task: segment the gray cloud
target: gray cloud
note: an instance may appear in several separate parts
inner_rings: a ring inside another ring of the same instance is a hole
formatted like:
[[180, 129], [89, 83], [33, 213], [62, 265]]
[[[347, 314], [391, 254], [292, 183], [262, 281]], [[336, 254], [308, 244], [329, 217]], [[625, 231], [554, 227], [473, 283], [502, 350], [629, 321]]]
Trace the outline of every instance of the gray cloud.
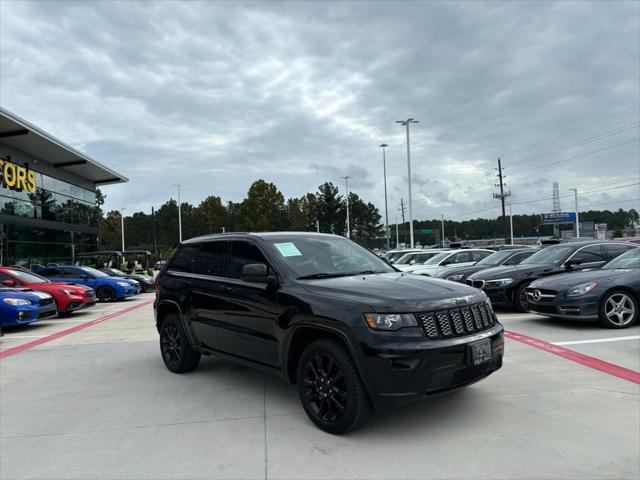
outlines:
[[[288, 198], [314, 190], [325, 180], [344, 188], [339, 176], [352, 175], [354, 192], [384, 208], [380, 142], [388, 142], [387, 159], [391, 219], [401, 198], [407, 199], [404, 129], [393, 122], [411, 115], [421, 121], [411, 129], [414, 213], [417, 218], [496, 216], [500, 208], [492, 196], [497, 156], [502, 156], [514, 205], [515, 213], [549, 210], [551, 189], [555, 179], [563, 190], [579, 187], [581, 205], [607, 208], [640, 206], [638, 186], [591, 192], [605, 187], [640, 182], [640, 149], [638, 141], [617, 145], [640, 136], [638, 127], [542, 158], [525, 159], [639, 120], [640, 6], [635, 2], [457, 2], [314, 2], [32, 2], [0, 2], [0, 103], [131, 178], [130, 184], [105, 187], [108, 208], [148, 209], [174, 195], [172, 183], [183, 183], [185, 200], [196, 203], [211, 193], [236, 202], [242, 199], [252, 181], [260, 177], [277, 184]], [[567, 160], [535, 171], [531, 167]], [[588, 124], [562, 137], [557, 135]], [[589, 153], [612, 145], [611, 150]]]

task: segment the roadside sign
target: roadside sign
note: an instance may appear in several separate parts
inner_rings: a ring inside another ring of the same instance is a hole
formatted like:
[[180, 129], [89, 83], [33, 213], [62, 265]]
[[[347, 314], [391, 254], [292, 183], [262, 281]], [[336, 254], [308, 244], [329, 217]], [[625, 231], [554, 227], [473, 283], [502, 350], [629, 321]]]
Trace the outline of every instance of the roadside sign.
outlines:
[[575, 212], [559, 212], [561, 213], [556, 213], [542, 214], [542, 224], [548, 225], [551, 224], [575, 223], [576, 217]]
[[417, 233], [422, 234], [433, 234], [433, 230], [431, 229], [419, 229], [417, 232]]

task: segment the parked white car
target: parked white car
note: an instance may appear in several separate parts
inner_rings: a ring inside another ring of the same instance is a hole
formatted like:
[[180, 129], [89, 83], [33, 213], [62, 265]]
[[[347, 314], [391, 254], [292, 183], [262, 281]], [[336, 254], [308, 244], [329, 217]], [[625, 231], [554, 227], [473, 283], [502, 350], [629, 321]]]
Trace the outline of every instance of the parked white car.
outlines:
[[413, 249], [410, 248], [406, 249], [395, 249], [387, 251], [383, 256], [391, 263], [395, 263], [396, 260], [408, 253], [413, 252], [421, 252], [424, 250], [413, 248]]
[[405, 271], [412, 273], [422, 275], [431, 276], [441, 272], [450, 266], [465, 266], [472, 265], [493, 253], [493, 250], [481, 249], [461, 249], [442, 252], [432, 257], [422, 264], [418, 265], [413, 265]]
[[431, 258], [447, 250], [439, 249], [428, 249], [415, 252], [410, 252], [397, 259], [394, 263], [395, 267], [402, 271], [407, 271], [419, 265], [421, 265]]

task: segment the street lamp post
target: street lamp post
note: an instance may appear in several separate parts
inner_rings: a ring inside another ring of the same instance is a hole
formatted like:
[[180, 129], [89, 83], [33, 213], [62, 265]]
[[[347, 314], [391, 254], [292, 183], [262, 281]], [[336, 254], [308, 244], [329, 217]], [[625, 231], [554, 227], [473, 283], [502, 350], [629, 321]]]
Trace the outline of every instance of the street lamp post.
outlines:
[[346, 175], [348, 176], [340, 177], [345, 179], [346, 193], [346, 221], [347, 233], [346, 237], [350, 239], [350, 228], [349, 207], [349, 194], [348, 179], [353, 177]]
[[386, 159], [385, 150], [388, 145], [383, 142], [380, 146], [383, 152], [383, 168], [384, 182], [385, 204], [385, 236], [387, 248], [391, 248], [390, 241], [390, 236], [388, 218], [388, 209], [387, 192], [386, 169]]
[[442, 248], [446, 247], [445, 246], [445, 239], [444, 220], [444, 216], [442, 213], [441, 217], [441, 221], [442, 239]]
[[173, 184], [173, 186], [176, 186], [178, 190], [178, 217], [179, 237], [179, 242], [183, 241], [182, 240], [182, 234], [181, 213], [181, 184]]
[[572, 188], [574, 189], [569, 189], [569, 190], [574, 192], [575, 208], [575, 217], [576, 215], [575, 226], [576, 238], [580, 238], [579, 223], [578, 201], [578, 192], [577, 188]]
[[121, 209], [121, 214], [120, 212], [121, 218], [121, 232], [122, 248], [122, 252], [126, 251], [125, 250], [125, 242], [124, 223], [124, 210], [126, 210], [126, 207], [125, 207]]
[[411, 248], [414, 248], [413, 215], [412, 212], [412, 196], [411, 173], [410, 150], [410, 142], [409, 125], [412, 123], [419, 123], [419, 121], [413, 119], [413, 118], [409, 118], [405, 120], [399, 120], [395, 122], [398, 123], [406, 127], [406, 136], [407, 158], [408, 178], [409, 212], [410, 241]]

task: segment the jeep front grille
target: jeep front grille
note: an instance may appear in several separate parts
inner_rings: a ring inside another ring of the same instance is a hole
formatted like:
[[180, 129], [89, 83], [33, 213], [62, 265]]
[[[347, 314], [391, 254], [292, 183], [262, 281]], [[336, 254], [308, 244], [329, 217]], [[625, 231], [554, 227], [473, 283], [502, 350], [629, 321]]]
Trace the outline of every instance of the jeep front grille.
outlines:
[[496, 320], [492, 311], [485, 302], [469, 305], [466, 306], [433, 312], [418, 313], [417, 316], [427, 337], [431, 339], [440, 338], [446, 338], [466, 335], [484, 330], [494, 325]]

